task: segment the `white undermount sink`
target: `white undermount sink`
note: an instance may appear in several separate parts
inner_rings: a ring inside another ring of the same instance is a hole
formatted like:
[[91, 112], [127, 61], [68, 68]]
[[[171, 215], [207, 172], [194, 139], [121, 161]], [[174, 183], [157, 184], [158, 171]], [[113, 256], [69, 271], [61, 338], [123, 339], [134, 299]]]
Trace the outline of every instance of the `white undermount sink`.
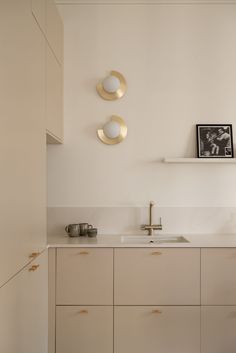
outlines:
[[189, 241], [185, 238], [182, 236], [167, 236], [157, 235], [151, 236], [147, 235], [143, 236], [142, 235], [136, 236], [132, 236], [134, 235], [128, 236], [122, 236], [122, 240], [121, 238], [122, 243], [131, 244], [156, 244], [175, 243], [188, 243]]

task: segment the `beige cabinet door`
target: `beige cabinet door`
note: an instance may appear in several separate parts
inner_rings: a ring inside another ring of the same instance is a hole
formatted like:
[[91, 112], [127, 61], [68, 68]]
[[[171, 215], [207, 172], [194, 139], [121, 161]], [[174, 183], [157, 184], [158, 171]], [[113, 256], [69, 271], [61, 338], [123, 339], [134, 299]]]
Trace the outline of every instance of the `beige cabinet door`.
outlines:
[[46, 33], [46, 0], [31, 0], [31, 4], [32, 12], [39, 26], [44, 33], [45, 35]]
[[135, 249], [115, 249], [114, 266], [114, 296], [116, 305], [200, 305], [200, 249], [152, 249]]
[[45, 121], [45, 39], [36, 23], [31, 11], [31, 3], [27, 0], [0, 1], [0, 50], [1, 54], [0, 63], [0, 115], [1, 119], [0, 140], [0, 163], [1, 167], [0, 200], [0, 222], [1, 226], [0, 247], [0, 286], [8, 280], [28, 262], [30, 253], [43, 249], [46, 244], [46, 154]]
[[138, 307], [121, 306], [115, 307], [114, 316], [114, 353], [196, 353], [200, 353], [200, 307], [165, 307], [140, 306]]
[[207, 306], [201, 308], [201, 321], [202, 353], [235, 353], [236, 349], [236, 306], [213, 306], [209, 307]]
[[113, 353], [113, 307], [109, 306], [94, 306], [90, 307], [72, 306], [58, 306], [56, 314], [56, 353], [109, 353]]
[[[48, 298], [47, 291], [47, 251], [45, 250], [43, 254], [38, 257], [31, 263], [0, 289], [0, 353], [47, 353], [47, 302]], [[34, 271], [32, 266], [37, 266]]]
[[235, 277], [236, 269], [236, 248], [223, 248], [219, 249], [201, 249], [201, 297], [203, 305], [236, 305], [236, 275]]
[[55, 3], [54, 0], [46, 0], [46, 34], [47, 40], [55, 55], [59, 63], [62, 64], [63, 62], [63, 25], [62, 20], [58, 11]]
[[65, 249], [62, 248], [57, 250], [57, 304], [62, 305], [113, 305], [113, 249], [87, 248], [81, 248]]
[[46, 57], [46, 128], [48, 136], [46, 141], [49, 143], [61, 143], [63, 140], [63, 94], [62, 73], [62, 69], [50, 47], [47, 44]]

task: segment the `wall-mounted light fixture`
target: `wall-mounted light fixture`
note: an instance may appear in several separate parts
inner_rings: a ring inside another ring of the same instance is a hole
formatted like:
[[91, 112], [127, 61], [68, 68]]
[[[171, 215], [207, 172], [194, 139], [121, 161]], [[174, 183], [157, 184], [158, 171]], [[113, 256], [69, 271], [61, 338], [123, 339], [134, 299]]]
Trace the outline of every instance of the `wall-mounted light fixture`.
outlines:
[[98, 129], [97, 132], [99, 139], [104, 143], [110, 145], [117, 144], [124, 140], [126, 138], [127, 134], [127, 127], [124, 120], [120, 117], [118, 116], [112, 116], [108, 122], [104, 125], [102, 129]]
[[120, 98], [125, 94], [127, 87], [126, 81], [123, 75], [120, 73], [116, 71], [111, 71], [109, 75], [104, 79], [98, 83], [96, 87], [98, 93], [103, 99], [108, 100], [115, 100]]

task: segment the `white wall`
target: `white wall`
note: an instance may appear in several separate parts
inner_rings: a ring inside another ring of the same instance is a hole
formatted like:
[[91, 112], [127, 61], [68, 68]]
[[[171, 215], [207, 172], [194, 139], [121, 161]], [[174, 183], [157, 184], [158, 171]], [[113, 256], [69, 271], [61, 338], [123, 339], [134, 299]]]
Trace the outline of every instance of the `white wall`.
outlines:
[[[58, 5], [64, 20], [65, 30], [65, 143], [61, 146], [48, 146], [48, 206], [102, 206], [145, 205], [150, 199], [154, 199], [162, 206], [236, 206], [235, 182], [236, 178], [236, 167], [232, 165], [165, 165], [159, 161], [165, 156], [186, 157], [195, 155], [195, 123], [232, 123], [236, 130], [236, 5], [75, 5]], [[97, 94], [95, 88], [97, 82], [111, 69], [120, 71], [126, 77], [128, 84], [128, 92], [121, 100], [114, 102], [103, 101]], [[96, 138], [96, 130], [113, 114], [118, 114], [126, 120], [128, 127], [128, 138], [122, 143], [115, 146], [104, 145]]]

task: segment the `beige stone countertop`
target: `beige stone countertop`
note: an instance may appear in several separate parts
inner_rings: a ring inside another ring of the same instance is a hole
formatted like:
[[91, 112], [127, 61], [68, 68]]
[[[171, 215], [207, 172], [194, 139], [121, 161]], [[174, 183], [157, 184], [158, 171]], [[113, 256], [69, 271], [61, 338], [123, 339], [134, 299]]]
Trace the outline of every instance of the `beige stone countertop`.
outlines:
[[[155, 235], [154, 243], [149, 243], [149, 241], [153, 239], [147, 235], [98, 235], [94, 238], [90, 238], [86, 236], [75, 237], [71, 237], [64, 235], [52, 236], [48, 237], [48, 247], [53, 247], [57, 248], [60, 247], [64, 248], [77, 247], [106, 247], [111, 248], [115, 247], [144, 248], [151, 248], [155, 247], [168, 248], [211, 248], [218, 247], [225, 248], [236, 247], [236, 234], [189, 234], [191, 235], [183, 234], [169, 234], [171, 235], [163, 234], [160, 235]], [[167, 237], [184, 236], [189, 242], [171, 243], [155, 243], [155, 240], [158, 236], [163, 237], [163, 236]], [[142, 237], [143, 241], [139, 241]]]

